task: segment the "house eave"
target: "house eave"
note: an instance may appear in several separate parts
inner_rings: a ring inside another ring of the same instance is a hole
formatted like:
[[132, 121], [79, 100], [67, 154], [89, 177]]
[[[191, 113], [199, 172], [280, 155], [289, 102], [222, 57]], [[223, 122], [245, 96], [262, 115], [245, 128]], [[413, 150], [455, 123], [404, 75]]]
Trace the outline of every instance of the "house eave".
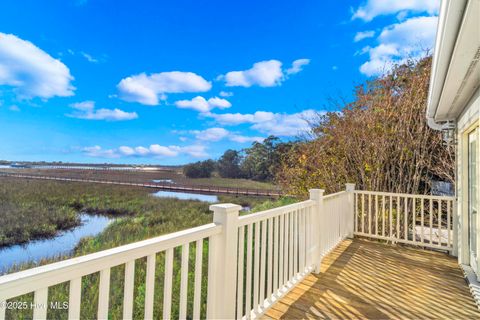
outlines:
[[456, 120], [468, 100], [479, 85], [480, 65], [478, 61], [478, 53], [480, 49], [480, 39], [478, 17], [480, 5], [480, 0], [442, 0], [437, 32], [435, 49], [433, 58], [427, 109], [427, 117], [429, 125], [435, 129], [441, 129], [443, 123]]

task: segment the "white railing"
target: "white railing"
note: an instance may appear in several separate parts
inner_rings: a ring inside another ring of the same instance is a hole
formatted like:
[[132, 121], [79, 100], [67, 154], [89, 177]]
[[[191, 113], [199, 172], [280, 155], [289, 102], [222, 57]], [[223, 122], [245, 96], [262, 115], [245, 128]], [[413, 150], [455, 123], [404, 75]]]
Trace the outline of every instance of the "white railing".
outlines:
[[347, 187], [347, 191], [340, 192], [323, 197], [323, 208], [321, 216], [322, 221], [319, 226], [320, 228], [320, 256], [325, 256], [329, 253], [343, 240], [347, 237], [353, 237], [353, 220], [353, 193], [354, 185], [348, 184]]
[[[212, 223], [207, 225], [146, 240], [87, 255], [15, 273], [0, 277], [0, 319], [5, 319], [7, 309], [14, 313], [9, 317], [13, 319], [21, 318], [15, 314], [13, 309], [33, 309], [33, 319], [45, 319], [50, 308], [49, 299], [49, 288], [65, 282], [69, 282], [68, 305], [68, 319], [80, 319], [82, 292], [82, 278], [94, 273], [99, 273], [97, 319], [108, 319], [109, 310], [111, 269], [116, 266], [124, 265], [123, 309], [123, 319], [132, 319], [134, 297], [135, 261], [146, 257], [146, 275], [143, 281], [145, 285], [144, 308], [144, 319], [153, 319], [155, 279], [157, 269], [164, 269], [163, 308], [162, 318], [167, 319], [171, 318], [173, 265], [174, 259], [174, 249], [181, 249], [181, 278], [179, 302], [179, 318], [186, 319], [187, 299], [191, 298], [187, 294], [189, 258], [189, 250], [190, 246], [194, 247], [195, 255], [194, 267], [195, 271], [193, 305], [193, 318], [200, 318], [202, 293], [202, 266], [203, 241], [210, 239], [210, 242], [222, 232], [222, 226]], [[33, 304], [17, 301], [9, 306], [6, 300], [33, 292]], [[157, 261], [157, 255], [165, 257], [163, 261]], [[87, 303], [96, 303], [92, 301]]]
[[[320, 272], [322, 259], [344, 239], [355, 235], [450, 250], [453, 242], [452, 225], [454, 198], [361, 191], [355, 191], [353, 184], [347, 184], [346, 191], [324, 196], [321, 189], [310, 190], [310, 200], [239, 217], [240, 206], [232, 204], [216, 204], [209, 208], [214, 212], [213, 223], [171, 234], [55, 263], [0, 277], [0, 320], [19, 317], [4, 308], [4, 303], [33, 292], [33, 306], [44, 306], [53, 298], [49, 294], [56, 285], [67, 283], [68, 319], [79, 319], [84, 306], [86, 280], [92, 274], [98, 274], [98, 289], [95, 293], [96, 301], [85, 301], [95, 307], [97, 319], [106, 319], [112, 315], [112, 308], [121, 305], [121, 318], [132, 319], [134, 307], [143, 302], [143, 315], [147, 320], [156, 317], [169, 318], [248, 319], [260, 317], [263, 313], [312, 271]], [[50, 309], [36, 307], [27, 318], [44, 319], [49, 315]], [[121, 286], [110, 281], [122, 265]], [[139, 300], [135, 286], [144, 286], [144, 300]], [[116, 299], [110, 299], [115, 287], [121, 293], [115, 292]], [[140, 266], [144, 272], [139, 275]]]
[[[321, 189], [310, 189], [310, 200], [243, 216], [236, 219], [238, 211], [225, 230], [234, 230], [235, 238], [230, 240], [235, 242], [227, 253], [226, 261], [235, 266], [234, 273], [229, 273], [217, 289], [225, 299], [218, 302], [217, 306], [224, 309], [207, 314], [213, 318], [227, 318], [250, 319], [259, 317], [306, 276], [314, 270], [319, 272], [322, 258], [346, 237], [353, 236], [353, 192], [354, 186], [349, 184], [346, 191], [324, 197]], [[224, 210], [224, 205], [212, 205], [212, 209], [216, 215]]]
[[312, 222], [316, 207], [313, 199], [276, 209], [269, 210], [256, 214], [244, 216], [239, 219], [238, 234], [237, 292], [236, 297], [236, 318], [253, 318], [260, 314], [312, 270], [313, 258], [311, 251], [314, 246]]
[[391, 241], [395, 243], [402, 243], [452, 251], [454, 242], [453, 229], [453, 215], [455, 203], [455, 197], [420, 195], [365, 191], [355, 191], [355, 235]]

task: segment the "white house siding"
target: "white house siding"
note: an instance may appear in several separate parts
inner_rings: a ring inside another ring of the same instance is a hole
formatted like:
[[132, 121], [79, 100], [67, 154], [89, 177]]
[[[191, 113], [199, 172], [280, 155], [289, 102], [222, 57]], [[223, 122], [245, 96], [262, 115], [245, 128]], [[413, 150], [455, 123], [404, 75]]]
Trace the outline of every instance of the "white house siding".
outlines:
[[475, 124], [479, 122], [480, 116], [480, 88], [478, 88], [467, 104], [459, 118], [457, 120], [457, 140], [458, 144], [456, 162], [457, 160], [456, 185], [457, 190], [458, 224], [457, 228], [458, 232], [458, 255], [459, 263], [469, 265], [468, 238], [468, 216], [467, 205], [468, 189], [463, 192], [463, 188], [466, 188], [466, 181], [464, 181], [463, 168], [468, 150], [464, 140], [464, 132]]

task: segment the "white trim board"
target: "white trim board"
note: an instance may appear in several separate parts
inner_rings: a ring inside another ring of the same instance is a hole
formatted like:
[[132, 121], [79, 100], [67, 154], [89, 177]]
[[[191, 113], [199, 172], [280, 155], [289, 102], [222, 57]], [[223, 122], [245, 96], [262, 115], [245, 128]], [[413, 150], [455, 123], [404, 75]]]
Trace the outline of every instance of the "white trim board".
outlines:
[[460, 264], [461, 267], [464, 273], [465, 278], [467, 282], [471, 293], [478, 308], [480, 309], [480, 283], [477, 279], [477, 277], [473, 270], [470, 266], [462, 264]]

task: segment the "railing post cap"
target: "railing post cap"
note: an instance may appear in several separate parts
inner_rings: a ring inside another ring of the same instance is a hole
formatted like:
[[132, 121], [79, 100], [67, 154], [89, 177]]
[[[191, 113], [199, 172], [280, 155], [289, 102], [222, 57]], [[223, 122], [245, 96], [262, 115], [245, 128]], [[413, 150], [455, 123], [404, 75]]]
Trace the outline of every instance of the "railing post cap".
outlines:
[[323, 193], [326, 191], [323, 189], [309, 189], [310, 194], [315, 193]]
[[242, 206], [235, 204], [229, 203], [226, 203], [222, 204], [216, 204], [210, 205], [209, 209], [212, 211], [219, 212], [226, 212], [224, 213], [236, 212], [240, 211], [242, 208]]
[[347, 183], [345, 184], [346, 188], [346, 191], [354, 191], [355, 189], [355, 183]]

